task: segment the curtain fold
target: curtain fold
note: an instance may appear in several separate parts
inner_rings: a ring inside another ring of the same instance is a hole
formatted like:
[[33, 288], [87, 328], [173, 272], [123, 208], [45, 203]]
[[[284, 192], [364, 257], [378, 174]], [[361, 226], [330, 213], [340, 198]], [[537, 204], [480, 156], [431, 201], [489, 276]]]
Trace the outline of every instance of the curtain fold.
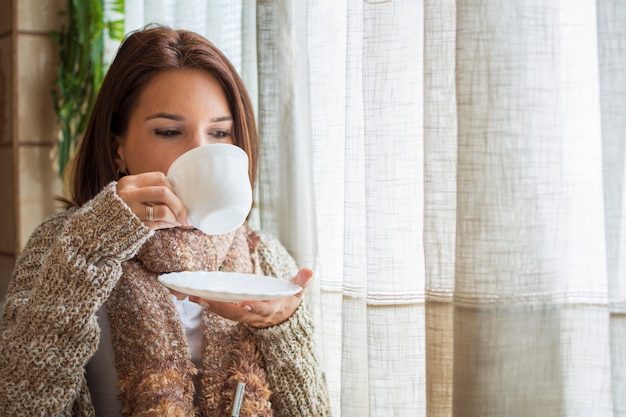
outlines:
[[452, 415], [453, 384], [454, 308], [453, 301], [455, 277], [455, 260], [457, 189], [456, 169], [457, 159], [457, 115], [456, 108], [455, 69], [456, 2], [452, 0], [435, 0], [424, 2], [424, 185], [424, 238], [426, 305], [426, 340], [425, 345], [426, 359], [426, 415], [433, 417], [447, 417]]
[[607, 253], [607, 271], [609, 283], [609, 296], [611, 316], [611, 367], [614, 416], [626, 416], [626, 230], [626, 180], [625, 176], [626, 144], [626, 4], [617, 0], [597, 0], [598, 51], [601, 122], [603, 153], [604, 183], [603, 184], [606, 221], [605, 229]]
[[258, 127], [261, 140], [258, 202], [261, 228], [276, 234], [290, 250], [300, 265], [313, 267], [316, 260], [315, 219], [313, 192], [311, 149], [312, 145], [308, 70], [306, 9], [290, 1], [269, 1], [257, 0], [258, 102]]
[[456, 80], [458, 125], [457, 207], [454, 356], [454, 415], [466, 416], [537, 415], [611, 415], [608, 295], [605, 255], [601, 147], [595, 8], [593, 1], [546, 6], [546, 1], [490, 2], [489, 8], [471, 1], [458, 1], [457, 6]]
[[389, 415], [389, 409], [399, 414], [412, 415], [425, 408], [424, 299], [424, 259], [422, 242], [423, 170], [423, 124], [422, 112], [423, 76], [420, 70], [424, 54], [419, 39], [423, 39], [423, 6], [416, 2], [366, 2], [349, 0], [345, 2], [309, 2], [310, 44], [309, 49], [312, 99], [314, 174], [319, 243], [323, 334], [326, 343], [341, 352], [341, 358], [333, 357], [331, 349], [325, 349], [328, 372], [327, 379], [336, 400], [336, 415]]

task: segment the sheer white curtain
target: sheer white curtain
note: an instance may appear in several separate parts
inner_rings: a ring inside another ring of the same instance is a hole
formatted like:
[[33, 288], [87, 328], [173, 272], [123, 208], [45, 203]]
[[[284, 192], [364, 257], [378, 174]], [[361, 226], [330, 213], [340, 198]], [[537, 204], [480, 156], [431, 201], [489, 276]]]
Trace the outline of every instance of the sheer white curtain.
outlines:
[[324, 354], [336, 409], [341, 415], [522, 416], [626, 416], [626, 369], [624, 245], [624, 166], [626, 130], [626, 3], [618, 1], [398, 1], [349, 1], [309, 1], [309, 46], [311, 69], [315, 191], [318, 227]]
[[138, 27], [153, 20], [200, 31], [225, 50], [239, 68], [257, 99], [262, 148], [256, 221], [259, 226], [278, 235], [301, 264], [316, 268], [315, 286], [308, 290], [318, 324], [319, 346], [336, 416], [626, 416], [626, 226], [625, 176], [626, 138], [626, 2], [619, 0], [491, 0], [316, 0], [144, 1]]

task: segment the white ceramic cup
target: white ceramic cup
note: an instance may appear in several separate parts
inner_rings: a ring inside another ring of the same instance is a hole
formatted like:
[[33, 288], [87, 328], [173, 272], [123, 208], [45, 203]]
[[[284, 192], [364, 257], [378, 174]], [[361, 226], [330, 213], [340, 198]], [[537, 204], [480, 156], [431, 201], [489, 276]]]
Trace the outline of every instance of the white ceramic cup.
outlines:
[[167, 173], [167, 177], [174, 187], [175, 192], [187, 208], [190, 222], [197, 228], [210, 235], [224, 234], [234, 230], [243, 224], [250, 211], [252, 203], [252, 191], [248, 171], [248, 156], [242, 149], [234, 145], [226, 144], [211, 144], [192, 149], [179, 156], [170, 166]]

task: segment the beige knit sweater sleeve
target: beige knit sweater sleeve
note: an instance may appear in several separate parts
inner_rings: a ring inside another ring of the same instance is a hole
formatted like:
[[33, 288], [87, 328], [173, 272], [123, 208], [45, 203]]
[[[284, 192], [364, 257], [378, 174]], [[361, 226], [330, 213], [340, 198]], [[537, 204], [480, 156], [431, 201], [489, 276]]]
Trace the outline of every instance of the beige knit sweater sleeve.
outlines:
[[[266, 329], [251, 329], [257, 340], [257, 344], [262, 355], [272, 394], [271, 399], [275, 417], [290, 417], [301, 416], [330, 417], [331, 413], [326, 384], [315, 353], [313, 341], [313, 328], [312, 319], [307, 307], [303, 302], [289, 320]], [[291, 279], [297, 272], [296, 264], [283, 246], [274, 238], [268, 235], [261, 235], [261, 244], [259, 248], [260, 261], [264, 274], [285, 279]]]
[[95, 314], [108, 296], [121, 274], [121, 263], [134, 256], [138, 249], [152, 233], [132, 213], [115, 192], [116, 183], [112, 183], [91, 201], [79, 209], [72, 209], [49, 218], [36, 229], [18, 260], [8, 292], [0, 333], [0, 416], [48, 416], [89, 415], [93, 410], [71, 410], [79, 404], [89, 404], [84, 374], [85, 364], [96, 350], [99, 337], [99, 330]]

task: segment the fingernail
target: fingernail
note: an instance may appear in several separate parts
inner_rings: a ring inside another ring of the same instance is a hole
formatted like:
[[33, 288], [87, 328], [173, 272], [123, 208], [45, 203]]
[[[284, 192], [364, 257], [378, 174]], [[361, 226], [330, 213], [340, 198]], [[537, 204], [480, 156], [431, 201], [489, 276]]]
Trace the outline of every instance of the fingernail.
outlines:
[[210, 304], [206, 303], [206, 302], [201, 300], [198, 296], [193, 296], [191, 295], [188, 297], [189, 301], [196, 303], [205, 308], [210, 308]]
[[247, 311], [252, 311], [252, 307], [248, 305], [244, 305], [246, 306], [243, 306], [243, 309]]

